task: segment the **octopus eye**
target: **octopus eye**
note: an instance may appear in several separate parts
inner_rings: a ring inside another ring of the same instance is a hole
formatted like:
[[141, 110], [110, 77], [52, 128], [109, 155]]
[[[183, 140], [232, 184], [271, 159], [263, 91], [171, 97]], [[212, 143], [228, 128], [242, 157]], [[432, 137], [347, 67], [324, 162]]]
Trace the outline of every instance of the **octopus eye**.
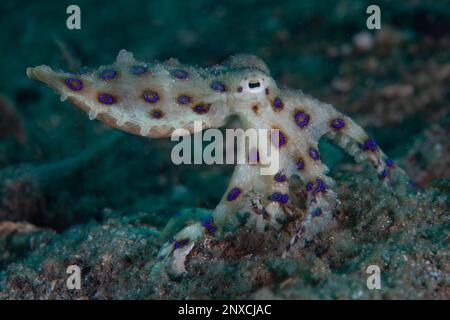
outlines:
[[254, 79], [245, 80], [242, 86], [245, 92], [254, 93], [265, 92], [265, 79], [263, 78], [252, 78]]
[[249, 89], [252, 89], [259, 88], [261, 84], [260, 83], [259, 81], [254, 81], [256, 82], [249, 82], [248, 85]]

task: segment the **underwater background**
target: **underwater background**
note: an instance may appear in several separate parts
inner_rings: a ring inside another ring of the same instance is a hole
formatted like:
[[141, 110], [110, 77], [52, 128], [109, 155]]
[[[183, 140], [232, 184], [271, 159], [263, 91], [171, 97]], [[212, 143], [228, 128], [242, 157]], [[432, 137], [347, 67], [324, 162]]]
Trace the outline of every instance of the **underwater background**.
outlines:
[[[372, 299], [450, 299], [448, 251], [450, 170], [450, 1], [376, 1], [381, 10], [381, 30], [366, 29], [366, 9], [373, 1], [336, 0], [306, 1], [207, 0], [173, 1], [4, 1], [0, 1], [0, 60], [2, 72], [0, 76], [0, 299]], [[321, 140], [320, 151], [336, 182], [340, 203], [337, 214], [338, 225], [315, 240], [306, 248], [283, 259], [276, 250], [280, 245], [276, 230], [260, 234], [243, 228], [222, 241], [210, 238], [198, 245], [186, 262], [188, 273], [178, 276], [163, 272], [152, 272], [160, 245], [177, 231], [177, 217], [194, 215], [203, 208], [213, 209], [224, 194], [233, 166], [173, 165], [169, 157], [174, 143], [167, 139], [147, 139], [120, 132], [88, 118], [82, 111], [65, 102], [49, 88], [26, 77], [25, 68], [42, 64], [73, 71], [84, 67], [93, 68], [112, 63], [120, 49], [128, 49], [141, 61], [164, 60], [173, 57], [186, 64], [204, 66], [218, 64], [234, 53], [253, 53], [265, 60], [279, 84], [299, 89], [335, 106], [361, 124], [385, 151], [412, 178], [410, 190], [383, 189], [372, 169], [354, 161], [331, 144]], [[82, 268], [82, 290], [68, 290], [66, 286], [66, 268], [74, 263]], [[381, 268], [382, 290], [369, 290], [366, 286], [366, 267], [377, 264]], [[67, 30], [66, 7], [76, 3], [81, 9], [81, 30]]]

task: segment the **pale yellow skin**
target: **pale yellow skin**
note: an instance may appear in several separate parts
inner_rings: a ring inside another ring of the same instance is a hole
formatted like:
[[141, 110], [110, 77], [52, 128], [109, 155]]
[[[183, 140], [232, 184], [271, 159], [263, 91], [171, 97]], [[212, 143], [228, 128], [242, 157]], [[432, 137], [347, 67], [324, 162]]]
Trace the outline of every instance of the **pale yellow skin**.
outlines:
[[[113, 65], [82, 75], [72, 76], [64, 72], [56, 72], [45, 65], [27, 69], [27, 76], [45, 83], [60, 93], [63, 100], [67, 98], [74, 104], [89, 114], [90, 119], [97, 119], [111, 126], [133, 134], [151, 137], [169, 137], [173, 130], [181, 128], [194, 132], [193, 121], [203, 120], [203, 128], [223, 126], [230, 115], [238, 115], [243, 128], [268, 129], [279, 129], [286, 139], [286, 143], [280, 147], [280, 171], [286, 178], [284, 182], [276, 182], [273, 176], [261, 175], [258, 165], [237, 165], [231, 179], [228, 190], [212, 214], [216, 235], [222, 234], [223, 227], [236, 224], [236, 212], [248, 212], [258, 231], [262, 231], [267, 224], [277, 226], [284, 216], [283, 203], [269, 199], [274, 192], [290, 195], [289, 180], [294, 175], [299, 176], [305, 183], [312, 182], [314, 187], [308, 191], [307, 213], [296, 234], [288, 245], [288, 249], [301, 238], [300, 244], [309, 239], [332, 223], [332, 214], [336, 204], [336, 195], [331, 189], [334, 181], [326, 175], [328, 168], [318, 159], [313, 159], [309, 154], [309, 147], [318, 150], [318, 141], [325, 134], [359, 161], [369, 160], [383, 179], [388, 179], [393, 168], [386, 165], [384, 153], [376, 146], [371, 151], [364, 147], [369, 138], [363, 129], [329, 104], [323, 103], [299, 91], [279, 88], [271, 76], [265, 63], [255, 56], [241, 55], [231, 57], [224, 65], [206, 69], [201, 69], [183, 65], [173, 59], [161, 64], [149, 64], [136, 61], [131, 53], [122, 50]], [[209, 231], [199, 222], [186, 227], [174, 236], [174, 241], [164, 244], [159, 257], [167, 257], [184, 242], [183, 255], [188, 254], [194, 243]], [[82, 90], [72, 91], [65, 83], [65, 79], [75, 77], [83, 82]], [[160, 99], [155, 103], [149, 103], [143, 99], [143, 94], [147, 89], [157, 92]], [[97, 96], [103, 92], [114, 95], [115, 101], [111, 106], [100, 103]], [[309, 123], [303, 127], [295, 123], [295, 114], [300, 111], [309, 115]], [[98, 75], [104, 69], [115, 69], [119, 74], [113, 79], [103, 80]], [[182, 69], [188, 72], [187, 79], [178, 79], [172, 75], [173, 69]], [[130, 73], [130, 68], [135, 65], [146, 66], [147, 72], [137, 75]], [[210, 85], [213, 80], [220, 81], [227, 89], [223, 92], [213, 90]], [[193, 110], [194, 106], [201, 102], [209, 106], [208, 112], [201, 114]], [[227, 200], [228, 192], [234, 188], [238, 188], [242, 191], [234, 201]], [[346, 121], [343, 128], [333, 128], [330, 123], [337, 118]], [[184, 105], [177, 102], [179, 95], [190, 95], [191, 102]], [[327, 190], [315, 192], [317, 178], [327, 185]], [[283, 107], [276, 109], [273, 104], [276, 98], [282, 99]], [[152, 117], [153, 110], [160, 110], [164, 115], [160, 118]], [[298, 170], [296, 164], [299, 159], [304, 161], [304, 169]], [[250, 87], [249, 83], [259, 83], [258, 87]], [[321, 214], [316, 216], [317, 208], [321, 208]]]

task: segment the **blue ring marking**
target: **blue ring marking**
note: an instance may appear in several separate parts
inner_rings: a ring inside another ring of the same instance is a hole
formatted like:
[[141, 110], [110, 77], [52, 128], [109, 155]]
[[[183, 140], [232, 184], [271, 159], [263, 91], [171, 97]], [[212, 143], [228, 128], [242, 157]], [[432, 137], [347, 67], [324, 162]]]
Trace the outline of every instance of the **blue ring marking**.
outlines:
[[181, 104], [186, 104], [190, 103], [191, 99], [189, 96], [185, 95], [180, 95], [177, 99], [177, 101]]
[[277, 192], [275, 192], [270, 196], [270, 200], [276, 201], [280, 201], [282, 197], [282, 194]]
[[174, 69], [173, 71], [172, 69], [172, 74], [175, 78], [180, 79], [187, 79], [189, 75], [188, 72], [182, 69]]
[[394, 165], [394, 161], [390, 159], [386, 159], [385, 162], [388, 167], [393, 167]]
[[286, 176], [285, 175], [281, 173], [277, 173], [275, 176], [275, 181], [280, 182], [284, 182], [286, 180]]
[[295, 121], [296, 124], [300, 127], [305, 127], [309, 122], [309, 115], [301, 111], [299, 112], [297, 112], [294, 117]]
[[159, 110], [154, 110], [152, 113], [152, 117], [158, 119], [162, 117], [163, 115], [163, 113]]
[[376, 142], [372, 139], [368, 139], [368, 140], [364, 142], [363, 149], [366, 150], [375, 151], [377, 147], [377, 146]]
[[228, 193], [227, 198], [228, 201], [232, 201], [234, 200], [240, 195], [241, 191], [239, 188], [236, 187], [234, 188]]
[[279, 148], [286, 143], [286, 139], [283, 133], [279, 130], [278, 131], [278, 136], [276, 136], [276, 132], [275, 131], [272, 135], [272, 141], [275, 145], [278, 149]]
[[159, 100], [159, 96], [157, 92], [151, 91], [145, 91], [143, 95], [144, 100], [145, 100], [150, 103], [154, 103], [158, 101]]
[[207, 113], [209, 110], [208, 106], [207, 106], [204, 104], [198, 104], [194, 106], [194, 111], [200, 114]]
[[226, 90], [226, 89], [225, 85], [221, 82], [217, 80], [213, 80], [210, 85], [210, 87], [214, 90], [221, 92], [225, 92]]
[[189, 243], [189, 240], [185, 239], [184, 240], [176, 241], [175, 241], [174, 245], [175, 249], [177, 249], [181, 248], [185, 246]]
[[341, 118], [337, 118], [332, 121], [331, 126], [335, 129], [339, 129], [345, 126], [345, 121]]
[[317, 184], [317, 188], [313, 191], [316, 193], [317, 193], [321, 191], [323, 191], [327, 189], [327, 187], [323, 181], [319, 179], [316, 179]]
[[107, 80], [112, 79], [116, 77], [117, 73], [115, 70], [111, 69], [105, 69], [107, 70], [103, 70], [100, 74], [100, 76], [103, 80]]
[[207, 217], [202, 220], [202, 226], [206, 228], [210, 234], [216, 233], [215, 232], [216, 230], [214, 226], [213, 225], [213, 218], [211, 217]]
[[318, 160], [320, 156], [319, 157], [319, 153], [315, 148], [311, 147], [310, 147], [309, 151], [309, 155], [310, 155], [312, 159], [317, 160]]
[[305, 166], [304, 160], [298, 160], [296, 164], [297, 171], [298, 170], [303, 170]]
[[[273, 102], [273, 105], [275, 109], [282, 109], [284, 105], [282, 100], [280, 99], [282, 98], [276, 97]], [[266, 94], [268, 94], [267, 91]]]
[[207, 227], [211, 226], [213, 222], [213, 218], [211, 217], [207, 217], [203, 219], [202, 222], [202, 226]]
[[381, 180], [387, 177], [388, 173], [387, 170], [384, 169], [379, 175], [380, 176], [378, 176], [380, 180]]
[[65, 84], [72, 90], [77, 91], [81, 90], [83, 86], [81, 80], [80, 80], [76, 78], [69, 78], [65, 79]]
[[101, 103], [109, 105], [114, 103], [114, 99], [112, 95], [105, 93], [103, 93], [98, 96], [98, 101]]
[[279, 146], [281, 146], [285, 144], [286, 140], [286, 139], [284, 135], [280, 130], [279, 132]]
[[139, 75], [144, 73], [148, 70], [147, 69], [145, 66], [139, 65], [135, 65], [130, 68], [130, 72], [135, 75]]

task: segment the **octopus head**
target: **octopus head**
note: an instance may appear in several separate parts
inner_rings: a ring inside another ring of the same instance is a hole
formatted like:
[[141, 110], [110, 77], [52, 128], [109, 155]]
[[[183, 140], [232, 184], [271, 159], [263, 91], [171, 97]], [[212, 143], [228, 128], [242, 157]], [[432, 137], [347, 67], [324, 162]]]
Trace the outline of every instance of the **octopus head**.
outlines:
[[236, 102], [242, 102], [246, 103], [257, 102], [267, 98], [270, 93], [276, 91], [277, 87], [275, 82], [270, 75], [263, 71], [254, 69], [241, 70], [235, 74], [234, 79], [236, 89], [236, 93], [233, 95]]
[[248, 75], [244, 76], [241, 81], [240, 86], [242, 89], [242, 93], [250, 96], [254, 96], [260, 94], [264, 94], [266, 89], [270, 86], [269, 76], [261, 72], [252, 72]]

